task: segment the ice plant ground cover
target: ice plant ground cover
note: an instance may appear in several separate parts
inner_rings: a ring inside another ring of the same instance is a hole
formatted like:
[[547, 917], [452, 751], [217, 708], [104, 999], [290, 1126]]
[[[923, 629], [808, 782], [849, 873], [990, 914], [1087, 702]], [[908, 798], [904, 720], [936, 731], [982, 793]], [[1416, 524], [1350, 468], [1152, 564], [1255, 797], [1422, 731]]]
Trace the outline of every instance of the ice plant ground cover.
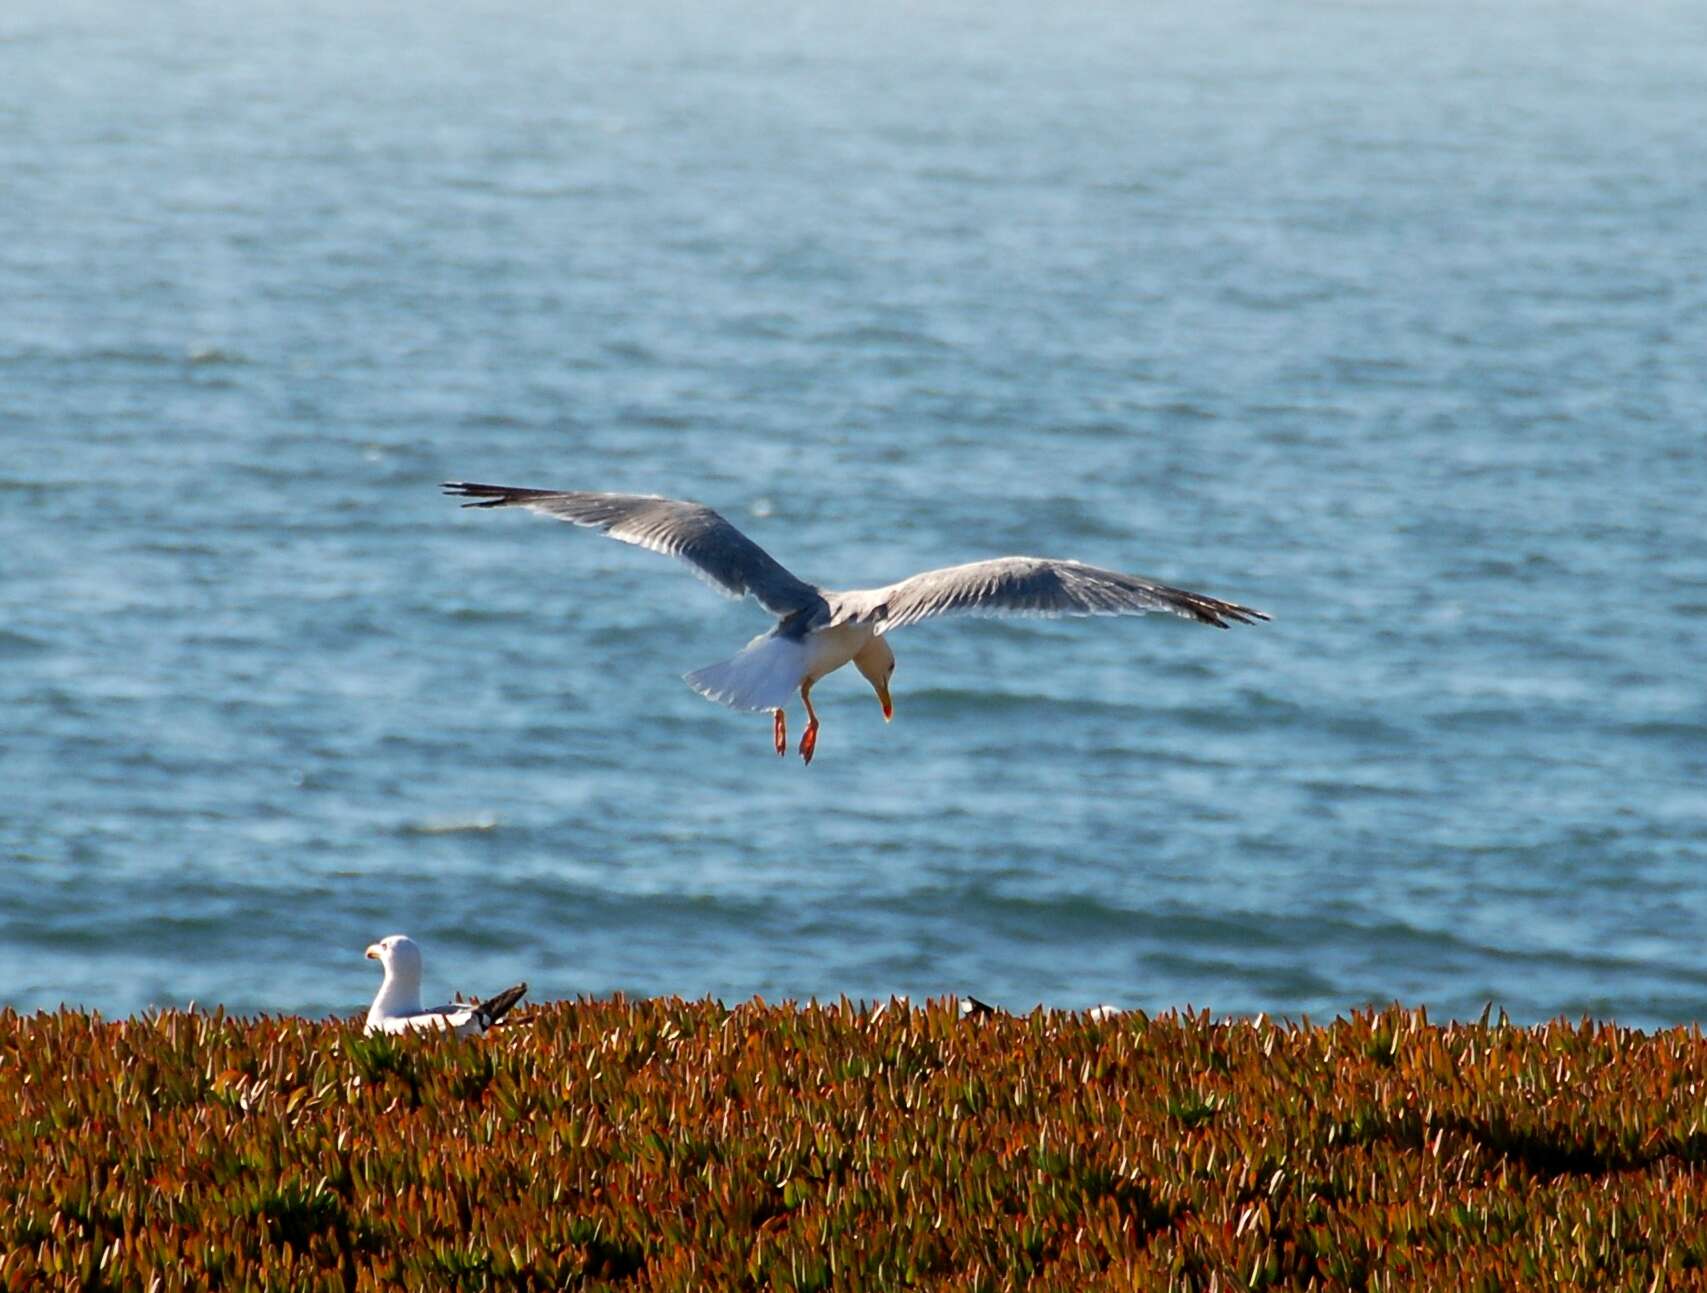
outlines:
[[353, 1022], [168, 1013], [112, 1022], [72, 1011], [0, 1018], [0, 1286], [111, 1287], [814, 1289], [818, 1288], [1675, 1287], [1702, 1281], [1707, 1240], [1707, 1048], [1697, 1028], [1645, 1034], [1595, 1022], [1437, 1024], [1399, 1007], [1324, 1023], [1221, 1020], [1194, 1013], [1095, 1020], [1057, 1013], [961, 1018], [951, 1001], [914, 1009], [617, 1000], [555, 1003], [486, 1038], [361, 1036]]

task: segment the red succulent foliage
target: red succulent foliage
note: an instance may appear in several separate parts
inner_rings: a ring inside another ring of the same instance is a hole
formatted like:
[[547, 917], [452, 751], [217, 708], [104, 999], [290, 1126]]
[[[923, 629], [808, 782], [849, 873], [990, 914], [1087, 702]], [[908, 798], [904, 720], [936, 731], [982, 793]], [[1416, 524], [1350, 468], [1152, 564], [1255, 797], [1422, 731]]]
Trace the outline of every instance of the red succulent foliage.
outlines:
[[350, 1022], [171, 1013], [112, 1023], [73, 1012], [0, 1017], [0, 1286], [111, 1287], [822, 1289], [1363, 1288], [1666, 1288], [1698, 1285], [1707, 1256], [1707, 1048], [1697, 1030], [1646, 1035], [1597, 1023], [1431, 1025], [1420, 1011], [1363, 1012], [1324, 1026], [1134, 1014], [1102, 1021], [1051, 1012], [961, 1019], [950, 1001], [916, 1009], [623, 1001], [559, 1003], [487, 1038], [362, 1036]]

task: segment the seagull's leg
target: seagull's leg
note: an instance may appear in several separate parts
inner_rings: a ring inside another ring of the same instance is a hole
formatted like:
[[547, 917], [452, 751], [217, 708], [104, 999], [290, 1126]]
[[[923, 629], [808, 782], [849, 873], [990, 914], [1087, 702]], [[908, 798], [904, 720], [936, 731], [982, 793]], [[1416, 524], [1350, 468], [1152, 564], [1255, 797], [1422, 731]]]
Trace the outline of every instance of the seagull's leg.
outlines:
[[778, 756], [785, 756], [787, 740], [785, 711], [781, 708], [776, 708], [774, 712], [774, 735], [775, 749]]
[[810, 700], [810, 690], [813, 682], [809, 679], [801, 685], [801, 696], [808, 715], [808, 723], [800, 743], [799, 750], [805, 764], [809, 765], [814, 754], [818, 730], [820, 724]]

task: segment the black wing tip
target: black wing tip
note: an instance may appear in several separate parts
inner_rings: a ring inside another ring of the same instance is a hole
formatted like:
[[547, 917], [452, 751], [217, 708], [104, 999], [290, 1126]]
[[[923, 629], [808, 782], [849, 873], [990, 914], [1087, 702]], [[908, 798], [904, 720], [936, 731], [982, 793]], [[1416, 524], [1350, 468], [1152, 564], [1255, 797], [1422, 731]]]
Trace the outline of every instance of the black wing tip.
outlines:
[[496, 994], [480, 1004], [478, 1011], [484, 1022], [484, 1026], [489, 1028], [499, 1023], [516, 1005], [523, 997], [527, 990], [527, 983], [521, 982]]
[[478, 501], [464, 503], [463, 507], [498, 507], [550, 492], [546, 491], [462, 481], [442, 482], [443, 493], [448, 496], [470, 498]]
[[1219, 627], [1228, 628], [1234, 623], [1249, 626], [1254, 626], [1262, 622], [1268, 622], [1271, 618], [1263, 613], [1251, 611], [1242, 608], [1237, 611], [1223, 611], [1224, 620], [1219, 621]]
[[1250, 625], [1270, 621], [1270, 616], [1258, 610], [1236, 604], [1205, 600], [1191, 607], [1196, 616], [1201, 622], [1223, 629], [1231, 628], [1231, 623]]

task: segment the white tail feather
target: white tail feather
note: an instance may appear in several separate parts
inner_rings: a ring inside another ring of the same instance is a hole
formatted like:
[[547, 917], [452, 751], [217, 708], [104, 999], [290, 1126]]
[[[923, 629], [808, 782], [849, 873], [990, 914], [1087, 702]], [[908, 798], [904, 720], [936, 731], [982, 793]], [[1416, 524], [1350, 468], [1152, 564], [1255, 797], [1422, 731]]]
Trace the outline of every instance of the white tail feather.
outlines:
[[796, 693], [806, 672], [806, 649], [800, 641], [766, 634], [756, 638], [734, 657], [683, 676], [689, 686], [709, 699], [738, 709], [763, 710], [784, 708]]

